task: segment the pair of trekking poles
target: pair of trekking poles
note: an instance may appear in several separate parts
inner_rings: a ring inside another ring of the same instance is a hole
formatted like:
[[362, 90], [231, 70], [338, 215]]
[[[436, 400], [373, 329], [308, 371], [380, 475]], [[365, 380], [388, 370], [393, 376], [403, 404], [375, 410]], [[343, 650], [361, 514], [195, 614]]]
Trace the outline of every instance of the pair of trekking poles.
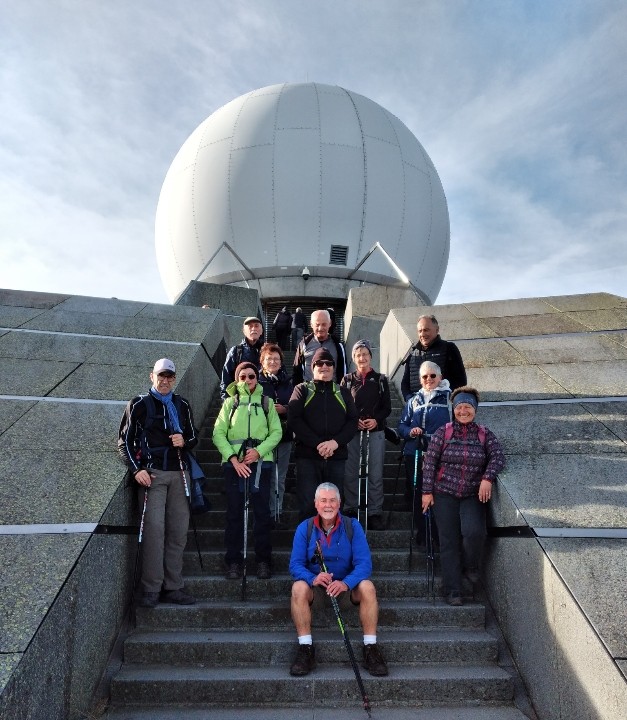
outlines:
[[358, 490], [358, 498], [357, 519], [361, 522], [362, 494], [362, 480], [364, 485], [365, 504], [364, 519], [364, 531], [367, 535], [368, 525], [368, 494], [369, 472], [370, 430], [360, 430], [359, 461]]
[[[138, 579], [139, 565], [142, 545], [145, 517], [148, 501], [149, 487], [145, 487], [138, 537], [138, 545], [137, 549], [134, 570], [133, 581], [131, 588], [130, 613], [132, 618], [133, 613], [136, 587]], [[184, 487], [185, 495], [188, 501], [190, 516], [200, 567], [204, 571], [204, 567], [200, 549], [196, 526], [192, 509], [192, 501], [190, 487], [187, 476], [180, 449], [177, 449], [180, 470]]]
[[[427, 597], [432, 597], [433, 602], [435, 602], [435, 555], [433, 539], [433, 524], [431, 507], [423, 514], [425, 521], [425, 549], [426, 563]], [[412, 556], [415, 533], [416, 507], [418, 476], [419, 469], [422, 476], [423, 440], [421, 437], [416, 437], [417, 442], [414, 454], [414, 470], [412, 486], [411, 519], [411, 525], [409, 542], [408, 565], [408, 573], [411, 574], [412, 570]]]

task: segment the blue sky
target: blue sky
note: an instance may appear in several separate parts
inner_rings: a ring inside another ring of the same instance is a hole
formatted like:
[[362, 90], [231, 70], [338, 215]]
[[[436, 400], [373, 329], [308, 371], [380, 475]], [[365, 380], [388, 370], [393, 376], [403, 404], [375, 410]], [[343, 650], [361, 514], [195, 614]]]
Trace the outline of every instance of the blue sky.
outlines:
[[337, 85], [367, 96], [399, 117], [423, 144], [439, 172], [448, 201], [451, 226], [451, 259], [437, 303], [445, 303], [604, 291], [627, 296], [627, 5], [620, 0], [420, 0], [339, 0], [226, 0], [171, 2], [160, 0], [22, 0], [3, 4], [0, 19], [0, 287], [168, 302], [157, 269], [154, 248], [154, 218], [161, 184], [174, 155], [195, 127], [220, 106], [251, 90], [275, 83], [313, 81]]

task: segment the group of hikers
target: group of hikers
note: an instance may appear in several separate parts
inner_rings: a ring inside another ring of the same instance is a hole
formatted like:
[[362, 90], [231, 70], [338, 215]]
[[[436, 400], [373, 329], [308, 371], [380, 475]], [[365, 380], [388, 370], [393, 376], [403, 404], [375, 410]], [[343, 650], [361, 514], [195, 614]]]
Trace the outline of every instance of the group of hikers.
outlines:
[[[269, 579], [272, 574], [272, 529], [291, 529], [281, 520], [286, 478], [292, 450], [296, 468], [295, 488], [299, 520], [295, 531], [289, 569], [292, 577], [291, 612], [298, 638], [298, 650], [290, 669], [291, 675], [306, 675], [316, 666], [311, 630], [311, 609], [327, 599], [335, 608], [357, 606], [363, 633], [363, 666], [374, 676], [388, 675], [388, 668], [377, 640], [378, 604], [366, 531], [385, 531], [383, 469], [386, 439], [402, 444], [405, 464], [405, 502], [415, 521], [417, 545], [426, 544], [424, 514], [429, 517], [433, 541], [439, 548], [445, 599], [451, 605], [463, 605], [462, 582], [478, 583], [486, 528], [486, 508], [494, 482], [505, 463], [501, 445], [492, 431], [475, 422], [480, 393], [469, 385], [458, 346], [441, 338], [436, 317], [423, 314], [417, 322], [418, 340], [405, 355], [401, 390], [405, 404], [397, 428], [386, 427], [392, 409], [388, 379], [372, 367], [372, 345], [366, 338], [352, 346], [351, 358], [356, 370], [349, 372], [345, 345], [334, 335], [329, 311], [320, 309], [311, 314], [311, 331], [298, 341], [291, 375], [287, 374], [281, 344], [263, 342], [263, 325], [257, 316], [244, 319], [242, 342], [229, 349], [221, 375], [220, 390], [222, 405], [211, 436], [221, 458], [227, 507], [225, 534], [225, 577], [232, 581], [246, 576], [248, 509], [252, 509], [252, 531], [257, 579]], [[190, 512], [188, 494], [195, 463], [192, 452], [198, 439], [189, 402], [172, 392], [177, 378], [174, 362], [165, 358], [157, 361], [150, 376], [152, 388], [129, 401], [119, 427], [118, 450], [137, 484], [142, 514], [140, 537], [143, 532], [139, 605], [153, 609], [159, 602], [189, 605], [196, 601], [184, 588], [182, 569]], [[361, 522], [362, 495], [367, 509]]]

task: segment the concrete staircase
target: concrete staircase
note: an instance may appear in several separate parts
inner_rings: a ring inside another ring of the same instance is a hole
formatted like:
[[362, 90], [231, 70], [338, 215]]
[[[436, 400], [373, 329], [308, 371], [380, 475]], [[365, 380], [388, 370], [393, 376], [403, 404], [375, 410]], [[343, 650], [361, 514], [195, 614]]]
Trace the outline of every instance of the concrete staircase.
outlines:
[[[198, 455], [209, 479], [207, 489], [214, 508], [196, 521], [205, 572], [201, 572], [191, 532], [185, 559], [186, 586], [199, 600], [191, 608], [162, 604], [153, 610], [137, 609], [137, 626], [124, 643], [124, 663], [112, 682], [108, 719], [115, 720], [206, 718], [276, 718], [321, 717], [332, 709], [336, 718], [364, 717], [361, 698], [332, 610], [313, 615], [318, 667], [309, 677], [295, 678], [288, 675], [297, 640], [290, 617], [288, 563], [294, 527], [298, 519], [293, 494], [287, 492], [283, 518], [292, 530], [273, 532], [273, 578], [264, 582], [255, 578], [253, 558], [249, 556], [247, 602], [240, 602], [241, 582], [223, 578], [223, 516], [225, 503], [218, 456], [210, 439], [214, 419], [219, 407], [216, 403], [204, 426]], [[488, 718], [492, 720], [521, 720], [526, 716], [513, 705], [514, 678], [499, 662], [498, 639], [486, 631], [486, 611], [483, 603], [469, 598], [461, 608], [445, 605], [436, 576], [436, 599], [427, 597], [424, 553], [414, 550], [412, 573], [408, 572], [409, 513], [403, 510], [403, 470], [394, 501], [399, 449], [388, 444], [385, 472], [387, 530], [367, 533], [373, 555], [374, 579], [381, 604], [378, 637], [391, 671], [387, 678], [374, 678], [361, 670], [375, 718]], [[359, 661], [362, 637], [356, 611], [343, 613]], [[400, 398], [395, 398], [394, 419], [400, 412]], [[293, 486], [293, 467], [289, 470], [287, 487]]]

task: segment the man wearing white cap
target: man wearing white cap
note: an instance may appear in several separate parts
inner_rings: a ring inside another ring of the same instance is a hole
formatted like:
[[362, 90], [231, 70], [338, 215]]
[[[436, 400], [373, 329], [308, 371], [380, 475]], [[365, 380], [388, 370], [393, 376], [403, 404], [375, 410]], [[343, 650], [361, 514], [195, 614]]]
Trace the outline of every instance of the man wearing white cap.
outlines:
[[142, 546], [142, 562], [140, 606], [154, 608], [159, 601], [185, 605], [194, 604], [195, 599], [183, 590], [183, 552], [186, 544], [190, 510], [180, 466], [181, 461], [186, 470], [186, 479], [190, 482], [188, 453], [198, 442], [191, 409], [188, 401], [172, 392], [176, 379], [175, 365], [170, 359], [162, 358], [156, 362], [150, 376], [152, 386], [148, 393], [134, 397], [128, 404], [121, 421], [118, 440], [118, 450], [137, 484], [141, 507], [145, 506]]
[[243, 325], [243, 339], [239, 344], [231, 347], [227, 354], [221, 375], [220, 390], [221, 401], [223, 401], [228, 397], [227, 388], [235, 379], [235, 369], [243, 362], [251, 362], [258, 370], [260, 367], [260, 350], [264, 343], [263, 337], [264, 333], [263, 328], [263, 324], [259, 318], [250, 316], [245, 319]]

